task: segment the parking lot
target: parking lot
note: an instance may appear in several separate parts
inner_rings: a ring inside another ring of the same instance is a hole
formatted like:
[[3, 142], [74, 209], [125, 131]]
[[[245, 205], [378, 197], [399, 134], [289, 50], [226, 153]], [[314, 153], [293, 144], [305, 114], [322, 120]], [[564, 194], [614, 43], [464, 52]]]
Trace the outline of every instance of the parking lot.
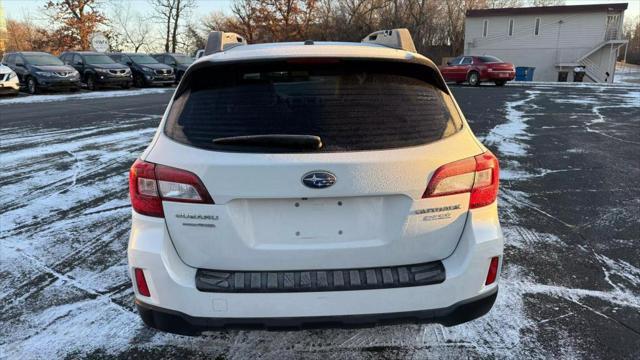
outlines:
[[116, 355], [122, 358], [258, 358], [273, 359], [304, 358], [452, 358], [508, 357], [640, 358], [640, 107], [640, 86], [519, 84], [510, 86], [452, 87], [454, 93], [476, 135], [501, 159], [500, 215], [505, 235], [505, 260], [498, 299], [490, 314], [473, 322], [449, 328], [435, 324], [385, 326], [362, 329], [330, 329], [289, 332], [245, 331], [211, 332], [197, 339], [160, 333], [145, 328], [133, 309], [133, 296], [127, 272], [126, 251], [130, 221], [127, 185], [127, 169], [150, 141], [173, 90], [169, 89], [148, 89], [137, 91], [105, 91], [67, 95], [48, 95], [0, 99], [0, 227], [0, 358], [99, 358]]

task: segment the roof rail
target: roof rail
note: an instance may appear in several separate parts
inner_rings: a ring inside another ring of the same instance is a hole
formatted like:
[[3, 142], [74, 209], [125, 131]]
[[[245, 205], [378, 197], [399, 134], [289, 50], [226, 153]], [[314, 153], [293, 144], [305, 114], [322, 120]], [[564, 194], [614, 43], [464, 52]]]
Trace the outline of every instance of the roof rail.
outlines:
[[368, 35], [360, 42], [365, 43], [371, 43], [406, 51], [413, 52], [417, 52], [409, 30], [405, 28], [397, 28], [399, 29], [383, 30], [379, 30]]
[[219, 52], [225, 51], [234, 47], [243, 45], [247, 45], [247, 41], [241, 36], [235, 33], [218, 31], [214, 31], [209, 33], [206, 46], [204, 50], [204, 55], [208, 55]]

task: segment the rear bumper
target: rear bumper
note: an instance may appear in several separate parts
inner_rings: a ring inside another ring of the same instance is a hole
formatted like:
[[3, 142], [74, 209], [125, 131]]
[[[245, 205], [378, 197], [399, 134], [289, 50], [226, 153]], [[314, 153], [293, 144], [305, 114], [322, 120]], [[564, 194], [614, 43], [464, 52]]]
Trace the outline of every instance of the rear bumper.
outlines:
[[472, 299], [462, 301], [446, 308], [392, 313], [332, 316], [262, 318], [235, 318], [195, 317], [179, 312], [161, 308], [136, 300], [136, 307], [145, 324], [154, 328], [170, 332], [187, 335], [195, 335], [203, 331], [234, 328], [241, 329], [255, 329], [278, 330], [324, 328], [347, 328], [391, 324], [436, 322], [448, 326], [453, 326], [479, 318], [490, 311], [497, 297], [498, 288], [494, 287], [492, 291]]
[[[134, 213], [128, 252], [130, 274], [135, 267], [143, 270], [151, 296], [146, 297], [139, 294], [134, 284], [135, 297], [143, 318], [148, 324], [162, 330], [177, 332], [182, 330], [163, 326], [162, 319], [170, 318], [190, 328], [224, 327], [231, 326], [250, 327], [307, 326], [314, 323], [329, 324], [366, 324], [398, 320], [438, 321], [451, 324], [449, 315], [463, 322], [482, 315], [491, 308], [496, 294], [499, 280], [488, 286], [484, 285], [491, 258], [502, 255], [503, 240], [497, 215], [497, 204], [470, 211], [463, 234], [454, 252], [442, 262], [446, 272], [446, 279], [440, 283], [422, 286], [342, 291], [255, 293], [200, 292], [196, 286], [197, 269], [186, 265], [178, 256], [167, 232], [164, 219], [148, 217]], [[465, 313], [472, 314], [464, 307], [471, 303], [477, 316], [462, 317]]]
[[513, 71], [494, 71], [492, 72], [487, 72], [487, 79], [493, 81], [498, 80], [511, 81], [515, 79], [515, 72]]

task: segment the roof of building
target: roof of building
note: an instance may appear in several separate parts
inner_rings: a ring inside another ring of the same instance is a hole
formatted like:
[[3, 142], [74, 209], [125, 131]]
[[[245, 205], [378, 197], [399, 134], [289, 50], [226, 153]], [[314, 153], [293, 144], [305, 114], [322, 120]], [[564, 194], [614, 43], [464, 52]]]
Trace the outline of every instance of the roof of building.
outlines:
[[507, 8], [478, 9], [468, 10], [466, 14], [467, 17], [482, 17], [491, 16], [514, 15], [552, 14], [558, 14], [584, 12], [615, 11], [623, 11], [627, 9], [629, 3], [614, 3], [610, 4], [575, 5], [567, 6], [555, 6], [533, 7]]

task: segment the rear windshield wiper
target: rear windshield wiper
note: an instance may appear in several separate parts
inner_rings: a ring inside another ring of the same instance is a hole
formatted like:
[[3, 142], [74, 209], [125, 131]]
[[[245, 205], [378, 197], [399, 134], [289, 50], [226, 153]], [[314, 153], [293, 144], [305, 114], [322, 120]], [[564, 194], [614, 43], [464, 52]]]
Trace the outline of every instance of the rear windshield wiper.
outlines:
[[217, 145], [240, 146], [274, 148], [293, 149], [316, 150], [320, 149], [323, 145], [320, 137], [313, 135], [272, 134], [266, 134], [262, 135], [255, 135], [237, 136], [217, 138], [212, 140], [213, 144]]

